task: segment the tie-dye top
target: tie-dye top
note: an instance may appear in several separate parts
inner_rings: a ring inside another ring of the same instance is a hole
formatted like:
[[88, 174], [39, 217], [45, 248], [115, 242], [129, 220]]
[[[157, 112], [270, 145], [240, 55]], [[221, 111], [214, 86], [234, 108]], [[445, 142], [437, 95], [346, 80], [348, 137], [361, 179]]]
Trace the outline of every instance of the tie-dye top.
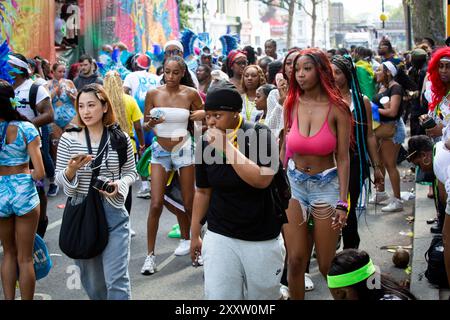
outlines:
[[17, 136], [14, 142], [7, 144], [6, 139], [6, 127], [8, 126], [8, 122], [4, 121], [0, 123], [0, 166], [15, 166], [30, 162], [30, 158], [27, 149], [27, 145], [39, 136], [39, 132], [32, 123], [24, 121], [13, 121], [9, 122], [9, 125], [13, 125], [18, 128], [17, 132]]

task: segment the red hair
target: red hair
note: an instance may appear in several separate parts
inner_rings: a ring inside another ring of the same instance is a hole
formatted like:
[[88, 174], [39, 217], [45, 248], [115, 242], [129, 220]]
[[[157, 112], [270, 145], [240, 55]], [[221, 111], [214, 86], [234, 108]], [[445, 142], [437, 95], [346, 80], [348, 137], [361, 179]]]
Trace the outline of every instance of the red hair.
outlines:
[[[353, 119], [349, 107], [343, 98], [338, 88], [336, 87], [331, 65], [327, 57], [321, 50], [312, 48], [303, 50], [300, 53], [294, 60], [294, 68], [290, 78], [288, 94], [284, 105], [285, 133], [289, 131], [293, 121], [293, 112], [297, 110], [299, 98], [303, 93], [303, 92], [295, 78], [297, 61], [303, 56], [307, 56], [310, 57], [314, 64], [318, 73], [319, 78], [319, 82], [323, 91], [328, 97], [329, 101], [332, 105], [337, 107], [347, 114], [349, 118], [349, 123], [353, 124]], [[353, 130], [351, 130], [351, 143], [353, 143]]]
[[450, 47], [443, 47], [445, 48], [438, 49], [433, 55], [428, 66], [429, 78], [432, 84], [431, 88], [432, 92], [432, 100], [429, 104], [430, 111], [434, 111], [436, 107], [442, 100], [446, 96], [447, 92], [447, 85], [440, 79], [439, 70], [439, 66], [440, 60], [444, 57], [450, 57]]
[[299, 49], [291, 49], [286, 55], [283, 61], [282, 70], [283, 78], [284, 76], [285, 80], [289, 80], [286, 73], [286, 68], [287, 60], [290, 55], [294, 53], [299, 53], [302, 51]]

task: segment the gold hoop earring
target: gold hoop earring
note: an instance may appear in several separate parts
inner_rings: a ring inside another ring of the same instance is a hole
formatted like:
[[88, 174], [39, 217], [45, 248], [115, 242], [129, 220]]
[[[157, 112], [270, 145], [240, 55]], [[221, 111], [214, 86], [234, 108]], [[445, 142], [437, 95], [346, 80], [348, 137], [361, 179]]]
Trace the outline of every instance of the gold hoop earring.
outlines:
[[432, 162], [432, 160], [431, 160], [427, 163], [426, 164], [424, 160], [422, 160], [423, 165], [425, 166], [429, 166]]

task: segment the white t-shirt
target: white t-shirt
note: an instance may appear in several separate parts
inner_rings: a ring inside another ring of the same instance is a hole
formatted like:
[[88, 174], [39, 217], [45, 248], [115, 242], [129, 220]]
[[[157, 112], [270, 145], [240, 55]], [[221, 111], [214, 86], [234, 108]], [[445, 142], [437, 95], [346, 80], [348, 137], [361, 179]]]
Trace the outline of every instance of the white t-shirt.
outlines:
[[160, 77], [154, 74], [150, 73], [146, 71], [136, 71], [127, 75], [124, 81], [123, 86], [131, 89], [130, 95], [135, 98], [142, 112], [144, 112], [145, 106], [145, 98], [148, 91], [157, 87], [160, 86]]
[[[20, 113], [26, 117], [31, 121], [35, 118], [35, 115], [29, 104], [29, 95], [31, 87], [33, 83], [33, 79], [28, 79], [21, 85], [15, 89], [15, 94], [19, 101], [21, 105], [18, 106], [17, 109]], [[45, 87], [41, 85], [38, 89], [36, 99], [36, 105], [43, 101], [46, 97], [50, 99], [50, 95], [48, 91]]]
[[437, 179], [443, 184], [445, 185], [446, 192], [450, 195], [450, 151], [445, 147], [444, 140], [436, 143], [435, 147], [436, 153], [433, 162], [433, 170]]

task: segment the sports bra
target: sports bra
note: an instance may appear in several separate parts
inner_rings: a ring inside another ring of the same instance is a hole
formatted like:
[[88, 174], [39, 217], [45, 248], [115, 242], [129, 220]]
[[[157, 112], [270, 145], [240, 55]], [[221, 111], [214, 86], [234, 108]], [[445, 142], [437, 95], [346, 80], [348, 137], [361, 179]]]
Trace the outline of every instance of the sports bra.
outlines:
[[331, 130], [328, 123], [328, 119], [331, 108], [330, 106], [325, 120], [319, 131], [311, 137], [305, 137], [299, 132], [298, 125], [298, 113], [296, 112], [291, 129], [287, 137], [287, 142], [286, 147], [289, 155], [297, 154], [302, 155], [310, 155], [325, 156], [335, 152], [337, 141], [336, 137]]
[[156, 107], [151, 110], [150, 115], [155, 116], [164, 117], [165, 121], [162, 123], [156, 125], [154, 129], [157, 136], [164, 138], [177, 138], [186, 136], [188, 132], [187, 130], [190, 113], [191, 112], [187, 109], [175, 107]]
[[40, 135], [39, 133], [32, 123], [24, 121], [13, 121], [9, 122], [9, 125], [13, 125], [18, 128], [17, 132], [17, 136], [14, 142], [7, 144], [6, 141], [6, 131], [8, 126], [8, 122], [4, 121], [0, 123], [1, 144], [0, 145], [0, 166], [15, 166], [30, 162], [30, 158], [27, 149], [27, 145]]

